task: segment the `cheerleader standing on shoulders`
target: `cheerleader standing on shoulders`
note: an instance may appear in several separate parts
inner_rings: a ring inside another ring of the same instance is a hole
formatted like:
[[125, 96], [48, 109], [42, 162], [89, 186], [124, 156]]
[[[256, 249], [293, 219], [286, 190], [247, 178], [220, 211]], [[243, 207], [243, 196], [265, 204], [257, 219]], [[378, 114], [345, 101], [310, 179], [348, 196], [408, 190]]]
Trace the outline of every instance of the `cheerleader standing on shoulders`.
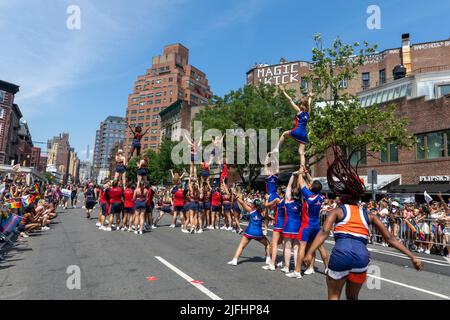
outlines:
[[249, 224], [246, 229], [239, 245], [232, 260], [227, 263], [230, 265], [237, 266], [239, 258], [251, 240], [255, 240], [263, 244], [265, 248], [266, 264], [269, 264], [271, 262], [270, 253], [270, 243], [268, 239], [263, 235], [262, 228], [262, 221], [266, 218], [271, 218], [266, 215], [262, 202], [258, 199], [254, 200], [251, 206], [246, 203], [239, 197], [236, 194], [234, 195], [239, 203], [250, 215]]

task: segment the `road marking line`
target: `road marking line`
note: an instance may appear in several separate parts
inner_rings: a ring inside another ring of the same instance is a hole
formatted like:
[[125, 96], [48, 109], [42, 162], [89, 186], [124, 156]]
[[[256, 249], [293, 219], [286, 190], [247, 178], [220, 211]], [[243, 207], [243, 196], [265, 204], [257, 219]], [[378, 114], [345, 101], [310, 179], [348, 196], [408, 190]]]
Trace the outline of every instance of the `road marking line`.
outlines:
[[[409, 257], [401, 253], [384, 250], [373, 248], [367, 247], [368, 251], [386, 255], [394, 256], [400, 258], [409, 259]], [[424, 262], [441, 266], [448, 267], [449, 265], [445, 264], [445, 261], [430, 258], [422, 257], [417, 257]], [[334, 241], [330, 240], [326, 240], [325, 243], [332, 245], [336, 244], [335, 243]], [[243, 225], [248, 226], [248, 223], [242, 222], [240, 223]], [[448, 262], [450, 264], [450, 259], [445, 257], [445, 258]], [[268, 229], [266, 230], [273, 232], [273, 229]]]
[[223, 299], [219, 297], [205, 287], [176, 267], [164, 259], [158, 256], [155, 256], [155, 258], [165, 265], [170, 269], [176, 273], [181, 277], [187, 281], [189, 283], [195, 287], [206, 295], [213, 300], [223, 300]]
[[[418, 291], [432, 295], [445, 299], [450, 300], [450, 297], [439, 293], [434, 292], [424, 289], [409, 285], [399, 282], [384, 278], [383, 278], [369, 274], [366, 275], [369, 277], [375, 278], [377, 279], [401, 286]], [[324, 262], [321, 260], [316, 258], [315, 261], [319, 262], [323, 264]], [[278, 251], [282, 252], [283, 251], [282, 249], [278, 249]]]

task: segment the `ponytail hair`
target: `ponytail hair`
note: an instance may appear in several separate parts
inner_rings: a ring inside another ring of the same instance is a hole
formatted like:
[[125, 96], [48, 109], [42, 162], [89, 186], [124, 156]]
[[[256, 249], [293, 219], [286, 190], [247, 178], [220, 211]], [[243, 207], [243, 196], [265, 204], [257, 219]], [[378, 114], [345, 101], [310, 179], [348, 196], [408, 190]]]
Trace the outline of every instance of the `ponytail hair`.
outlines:
[[253, 203], [255, 207], [259, 214], [260, 212], [260, 215], [263, 211], [263, 204], [261, 200], [259, 199], [255, 199]]
[[360, 179], [357, 171], [357, 167], [352, 166], [348, 157], [342, 153], [339, 147], [333, 145], [334, 161], [329, 166], [327, 172], [327, 179], [330, 191], [340, 197], [343, 204], [353, 204], [358, 202], [365, 193], [366, 189]]

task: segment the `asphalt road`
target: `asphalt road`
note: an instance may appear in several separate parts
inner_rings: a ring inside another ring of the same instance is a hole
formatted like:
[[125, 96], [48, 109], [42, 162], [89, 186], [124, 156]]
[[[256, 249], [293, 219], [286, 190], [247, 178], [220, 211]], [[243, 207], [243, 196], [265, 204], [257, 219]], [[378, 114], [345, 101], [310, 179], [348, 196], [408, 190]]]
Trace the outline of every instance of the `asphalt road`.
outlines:
[[[46, 299], [78, 300], [139, 299], [204, 300], [214, 299], [235, 300], [283, 300], [327, 299], [323, 264], [316, 262], [317, 273], [299, 279], [288, 279], [280, 271], [270, 272], [260, 269], [264, 264], [264, 249], [259, 243], [253, 242], [248, 246], [237, 267], [232, 267], [225, 263], [231, 259], [240, 240], [240, 236], [226, 231], [206, 231], [202, 234], [191, 235], [181, 233], [180, 228], [172, 229], [168, 227], [169, 219], [163, 219], [160, 228], [141, 236], [119, 231], [108, 232], [100, 231], [95, 227], [95, 219], [87, 220], [82, 209], [70, 209], [61, 213], [49, 231], [37, 232], [10, 251], [6, 261], [0, 263], [0, 299]], [[372, 248], [372, 270], [380, 272], [370, 276], [360, 295], [361, 299], [371, 300], [438, 299], [450, 299], [450, 263], [442, 257], [426, 256], [425, 270], [421, 272], [413, 270], [408, 260], [390, 249], [378, 246]], [[70, 290], [67, 285], [68, 279], [72, 274], [67, 273], [69, 266], [79, 266], [81, 289]], [[331, 242], [326, 245], [328, 249], [332, 246]]]

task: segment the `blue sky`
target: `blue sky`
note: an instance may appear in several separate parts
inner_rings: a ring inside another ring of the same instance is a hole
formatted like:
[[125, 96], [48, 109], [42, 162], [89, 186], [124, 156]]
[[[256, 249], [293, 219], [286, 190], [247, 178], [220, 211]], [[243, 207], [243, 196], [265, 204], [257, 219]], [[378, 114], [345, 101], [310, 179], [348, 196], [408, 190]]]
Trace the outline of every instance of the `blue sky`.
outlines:
[[[423, 1], [389, 0], [306, 1], [270, 0], [116, 0], [0, 0], [0, 32], [2, 39], [0, 50], [0, 79], [18, 84], [22, 89], [15, 99], [29, 124], [34, 141], [44, 141], [60, 132], [69, 132], [71, 143], [78, 152], [81, 159], [85, 159], [87, 144], [93, 148], [95, 132], [100, 122], [110, 115], [124, 116], [128, 97], [136, 77], [150, 67], [152, 57], [161, 53], [164, 45], [179, 42], [190, 48], [190, 62], [206, 73], [214, 94], [222, 95], [243, 85], [246, 73], [254, 63], [277, 63], [282, 56], [290, 60], [309, 60], [311, 56], [312, 36], [320, 31], [328, 42], [338, 35], [346, 42], [366, 40], [378, 44], [380, 50], [399, 46], [401, 33], [410, 32], [413, 43], [446, 39], [450, 38], [450, 1], [435, 0]], [[366, 28], [367, 8], [371, 3], [381, 7], [381, 30], [370, 30]], [[81, 10], [81, 30], [71, 31], [66, 28], [68, 5], [78, 5]]]

